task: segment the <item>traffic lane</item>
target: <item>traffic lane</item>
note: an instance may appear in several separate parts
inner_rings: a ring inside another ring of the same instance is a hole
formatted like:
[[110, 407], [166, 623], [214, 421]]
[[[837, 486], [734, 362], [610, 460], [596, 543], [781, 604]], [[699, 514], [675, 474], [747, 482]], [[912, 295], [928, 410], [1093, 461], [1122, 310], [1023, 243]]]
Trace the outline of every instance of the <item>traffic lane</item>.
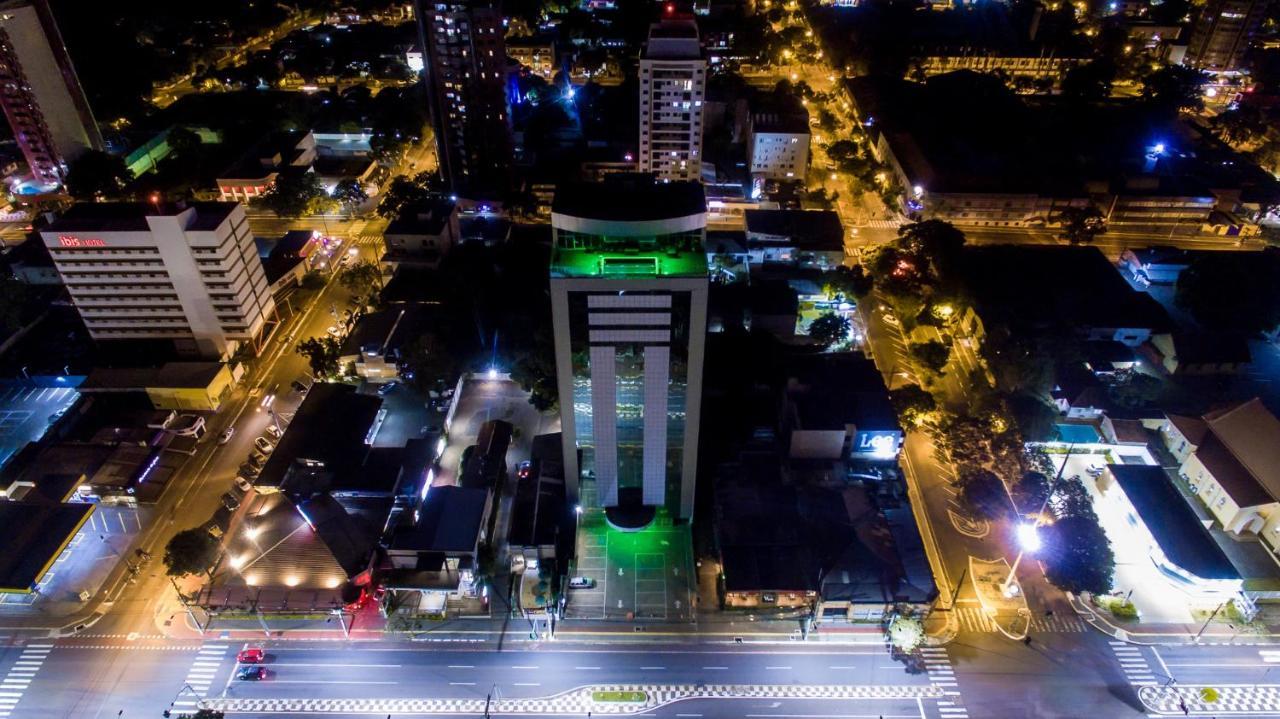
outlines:
[[1274, 684], [1280, 681], [1280, 672], [1274, 670], [1280, 667], [1280, 646], [1181, 645], [1149, 647], [1148, 663], [1151, 669], [1163, 676], [1172, 678], [1183, 684], [1208, 684], [1219, 683], [1242, 684]]
[[195, 655], [195, 648], [176, 650], [166, 647], [147, 648], [121, 645], [102, 649], [55, 646], [24, 692], [11, 719], [44, 719], [50, 717], [78, 717], [115, 716], [123, 710], [125, 716], [154, 716], [167, 706], [182, 685], [188, 666]]
[[446, 651], [412, 648], [343, 649], [266, 647], [268, 678], [261, 681], [230, 681], [226, 697], [401, 697], [425, 693], [442, 698], [481, 696], [497, 684], [507, 697], [542, 696], [590, 684], [854, 684], [929, 685], [930, 679], [926, 674], [910, 674], [882, 650], [815, 652], [755, 652], [619, 650], [551, 651]]
[[1144, 716], [1135, 692], [1108, 648], [1109, 636], [1098, 633], [1036, 634], [1030, 646], [1008, 640], [996, 633], [967, 633], [947, 645], [948, 653], [969, 714], [974, 717], [1008, 717], [1010, 707], [1019, 707], [1016, 716], [1061, 718], [1102, 717], [1109, 719]]

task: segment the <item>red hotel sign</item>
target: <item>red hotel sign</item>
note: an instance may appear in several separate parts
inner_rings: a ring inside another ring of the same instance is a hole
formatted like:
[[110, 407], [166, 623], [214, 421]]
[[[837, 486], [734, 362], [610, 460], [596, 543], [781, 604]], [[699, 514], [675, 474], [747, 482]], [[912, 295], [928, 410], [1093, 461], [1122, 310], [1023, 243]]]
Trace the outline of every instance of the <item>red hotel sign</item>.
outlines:
[[106, 247], [106, 242], [99, 238], [80, 238], [75, 236], [65, 235], [58, 235], [59, 244], [64, 247]]

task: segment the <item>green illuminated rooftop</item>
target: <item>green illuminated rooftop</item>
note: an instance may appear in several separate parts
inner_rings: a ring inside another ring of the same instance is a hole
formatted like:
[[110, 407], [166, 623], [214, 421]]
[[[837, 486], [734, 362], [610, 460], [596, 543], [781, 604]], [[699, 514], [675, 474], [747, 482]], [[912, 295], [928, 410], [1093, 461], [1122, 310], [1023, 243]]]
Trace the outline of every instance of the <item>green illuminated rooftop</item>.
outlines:
[[699, 236], [695, 233], [667, 235], [656, 237], [613, 237], [597, 235], [586, 235], [562, 232], [551, 261], [551, 273], [553, 277], [605, 277], [628, 278], [661, 277], [705, 277], [707, 273], [706, 255]]

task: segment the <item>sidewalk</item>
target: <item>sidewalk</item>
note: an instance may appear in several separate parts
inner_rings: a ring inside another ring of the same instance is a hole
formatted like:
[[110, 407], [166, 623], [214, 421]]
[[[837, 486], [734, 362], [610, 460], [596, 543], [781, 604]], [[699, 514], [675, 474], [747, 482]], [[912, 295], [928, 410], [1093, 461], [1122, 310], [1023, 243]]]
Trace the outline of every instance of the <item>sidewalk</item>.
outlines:
[[1095, 629], [1116, 639], [1135, 644], [1154, 645], [1195, 643], [1224, 645], [1271, 645], [1280, 644], [1280, 623], [1264, 623], [1242, 624], [1220, 616], [1197, 624], [1148, 623], [1135, 620], [1121, 620], [1108, 615], [1105, 611], [1074, 595], [1068, 594], [1068, 598], [1074, 611], [1087, 623]]

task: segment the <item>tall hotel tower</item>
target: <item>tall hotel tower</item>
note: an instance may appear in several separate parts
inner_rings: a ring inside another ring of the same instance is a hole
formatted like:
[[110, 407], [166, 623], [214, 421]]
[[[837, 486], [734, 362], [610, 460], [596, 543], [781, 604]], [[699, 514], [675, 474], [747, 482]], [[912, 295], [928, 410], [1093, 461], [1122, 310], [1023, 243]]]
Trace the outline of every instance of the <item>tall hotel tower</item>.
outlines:
[[36, 182], [45, 185], [60, 185], [68, 163], [89, 149], [103, 149], [103, 141], [46, 0], [11, 0], [0, 4], [0, 105]]
[[550, 280], [566, 474], [570, 491], [584, 509], [604, 509], [612, 523], [628, 529], [646, 525], [660, 508], [672, 519], [690, 519], [693, 511], [708, 290], [705, 238], [706, 204], [700, 183], [683, 181], [656, 183], [651, 175], [617, 175], [595, 184], [561, 185], [553, 202], [552, 217], [554, 244]]
[[706, 62], [702, 55], [696, 23], [692, 20], [668, 20], [651, 26], [647, 42], [640, 63], [640, 171], [653, 173], [661, 180], [699, 180], [701, 173], [701, 154], [706, 77]]

